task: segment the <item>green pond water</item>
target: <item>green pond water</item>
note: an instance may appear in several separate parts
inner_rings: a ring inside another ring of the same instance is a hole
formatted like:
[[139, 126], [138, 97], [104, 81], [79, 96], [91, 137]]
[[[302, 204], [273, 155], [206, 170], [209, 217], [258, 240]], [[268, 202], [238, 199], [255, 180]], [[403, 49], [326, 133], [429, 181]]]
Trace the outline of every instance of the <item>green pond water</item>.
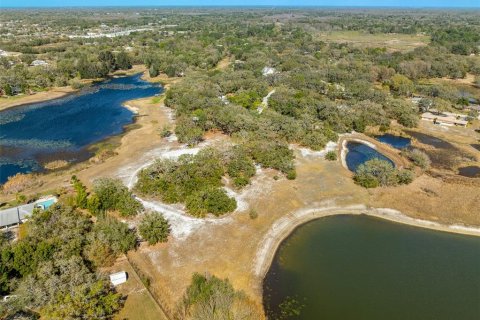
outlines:
[[[389, 222], [366, 216], [334, 216], [313, 221], [298, 228], [284, 241], [277, 252], [272, 265], [264, 281], [264, 305], [271, 319], [307, 319], [311, 320], [334, 319], [344, 320], [355, 319], [400, 319], [471, 320], [480, 319], [480, 238], [434, 231]], [[299, 316], [281, 318], [279, 304], [294, 299], [293, 305], [304, 305]]]

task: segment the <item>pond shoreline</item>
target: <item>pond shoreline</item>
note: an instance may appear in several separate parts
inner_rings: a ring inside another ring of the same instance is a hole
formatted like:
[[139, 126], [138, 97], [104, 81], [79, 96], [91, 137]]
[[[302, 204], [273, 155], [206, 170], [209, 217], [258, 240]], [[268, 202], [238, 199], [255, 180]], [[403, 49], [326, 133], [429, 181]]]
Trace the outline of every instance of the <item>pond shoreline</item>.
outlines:
[[284, 216], [273, 223], [259, 244], [253, 265], [252, 264], [253, 273], [260, 283], [258, 288], [261, 288], [266, 275], [281, 244], [295, 229], [311, 221], [330, 216], [341, 215], [365, 215], [386, 220], [392, 222], [436, 231], [453, 233], [466, 235], [480, 237], [480, 227], [467, 226], [461, 225], [446, 225], [431, 221], [412, 218], [396, 210], [387, 208], [370, 208], [362, 204], [342, 207], [332, 206], [334, 207], [324, 207], [304, 208]]
[[70, 95], [77, 93], [81, 91], [81, 89], [74, 89], [70, 86], [63, 87], [57, 87], [50, 89], [46, 91], [37, 92], [33, 94], [24, 94], [20, 96], [15, 96], [7, 98], [3, 98], [0, 102], [0, 112], [13, 109], [14, 108], [27, 106], [33, 104], [64, 98]]
[[[63, 86], [61, 87], [52, 87], [47, 90], [36, 92], [32, 94], [24, 94], [0, 99], [0, 112], [11, 109], [12, 108], [26, 106], [32, 104], [63, 98], [81, 91], [83, 88], [75, 89], [70, 86]], [[82, 84], [88, 86], [96, 82], [100, 82], [115, 78], [130, 76], [142, 73], [142, 79], [149, 82], [154, 83], [159, 81], [152, 81], [151, 77], [146, 77], [145, 74], [146, 68], [142, 65], [134, 65], [131, 69], [125, 70], [118, 70], [108, 75], [104, 78], [94, 79], [86, 79], [82, 80]]]
[[400, 151], [373, 138], [371, 138], [363, 134], [353, 133], [348, 135], [342, 136], [339, 140], [338, 144], [341, 146], [340, 151], [340, 160], [343, 167], [350, 172], [353, 177], [354, 173], [349, 170], [347, 164], [346, 158], [347, 156], [348, 150], [347, 146], [348, 142], [355, 142], [363, 144], [375, 150], [391, 160], [397, 168], [402, 168], [407, 166], [408, 164], [407, 160], [400, 155]]

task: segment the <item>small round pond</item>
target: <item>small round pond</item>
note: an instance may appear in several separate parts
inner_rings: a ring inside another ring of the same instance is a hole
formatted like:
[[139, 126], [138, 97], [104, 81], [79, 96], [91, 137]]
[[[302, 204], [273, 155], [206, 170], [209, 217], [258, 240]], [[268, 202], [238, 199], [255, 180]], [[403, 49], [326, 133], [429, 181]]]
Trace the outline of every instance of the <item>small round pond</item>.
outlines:
[[411, 144], [411, 139], [409, 138], [404, 137], [390, 134], [385, 134], [383, 135], [375, 136], [375, 139], [383, 143], [385, 143], [397, 149], [401, 149], [408, 148]]
[[455, 150], [456, 148], [450, 143], [444, 140], [431, 135], [409, 130], [405, 130], [405, 132], [416, 139], [421, 143], [432, 146], [439, 149]]
[[369, 160], [374, 159], [378, 159], [387, 161], [394, 165], [393, 161], [379, 152], [365, 144], [358, 142], [353, 141], [349, 141], [346, 146], [348, 150], [346, 157], [346, 162], [347, 166], [350, 171], [355, 172], [359, 166]]
[[478, 166], [467, 166], [458, 169], [459, 173], [459, 175], [467, 177], [475, 178], [479, 177], [480, 179], [480, 167]]

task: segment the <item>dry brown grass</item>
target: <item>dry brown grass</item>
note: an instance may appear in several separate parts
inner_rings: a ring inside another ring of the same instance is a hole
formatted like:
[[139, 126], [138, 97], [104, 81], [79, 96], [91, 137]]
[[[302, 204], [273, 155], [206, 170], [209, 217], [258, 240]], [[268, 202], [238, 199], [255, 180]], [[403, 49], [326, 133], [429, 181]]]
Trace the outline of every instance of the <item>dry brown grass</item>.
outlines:
[[3, 185], [2, 190], [4, 194], [9, 195], [16, 194], [23, 191], [28, 188], [32, 188], [39, 187], [42, 182], [37, 175], [31, 174], [27, 174], [17, 173], [17, 174], [8, 178], [7, 182]]
[[44, 167], [45, 169], [52, 170], [63, 168], [69, 165], [69, 162], [65, 160], [54, 160], [56, 161], [52, 161], [45, 164]]
[[122, 310], [116, 315], [114, 319], [121, 320], [127, 319], [130, 320], [168, 320], [163, 315], [161, 310], [152, 298], [143, 284], [135, 274], [135, 272], [125, 257], [118, 259], [114, 266], [110, 268], [105, 268], [103, 271], [107, 274], [122, 271], [126, 271], [128, 275], [128, 279], [127, 282], [116, 287], [117, 291], [126, 296], [125, 304]]
[[382, 33], [375, 34], [365, 33], [357, 31], [332, 31], [330, 32], [324, 32], [317, 35], [318, 39], [326, 42], [347, 43], [360, 47], [385, 47], [389, 51], [410, 51], [418, 47], [427, 45], [430, 41], [429, 37], [425, 35], [390, 34], [380, 34]]

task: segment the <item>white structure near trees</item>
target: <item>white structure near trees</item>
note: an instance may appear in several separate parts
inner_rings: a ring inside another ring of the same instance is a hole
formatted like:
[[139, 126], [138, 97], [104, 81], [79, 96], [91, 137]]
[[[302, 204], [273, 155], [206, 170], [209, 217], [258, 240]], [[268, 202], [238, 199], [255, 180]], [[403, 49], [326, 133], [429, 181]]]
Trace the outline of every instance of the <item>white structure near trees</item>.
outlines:
[[121, 271], [116, 273], [110, 274], [110, 280], [113, 286], [116, 286], [126, 282], [128, 277], [127, 278], [127, 274], [125, 271]]
[[276, 69], [271, 67], [264, 67], [262, 70], [262, 75], [265, 76], [272, 75], [276, 73], [277, 73]]
[[42, 60], [34, 60], [31, 64], [31, 66], [46, 66], [49, 64], [46, 61]]

